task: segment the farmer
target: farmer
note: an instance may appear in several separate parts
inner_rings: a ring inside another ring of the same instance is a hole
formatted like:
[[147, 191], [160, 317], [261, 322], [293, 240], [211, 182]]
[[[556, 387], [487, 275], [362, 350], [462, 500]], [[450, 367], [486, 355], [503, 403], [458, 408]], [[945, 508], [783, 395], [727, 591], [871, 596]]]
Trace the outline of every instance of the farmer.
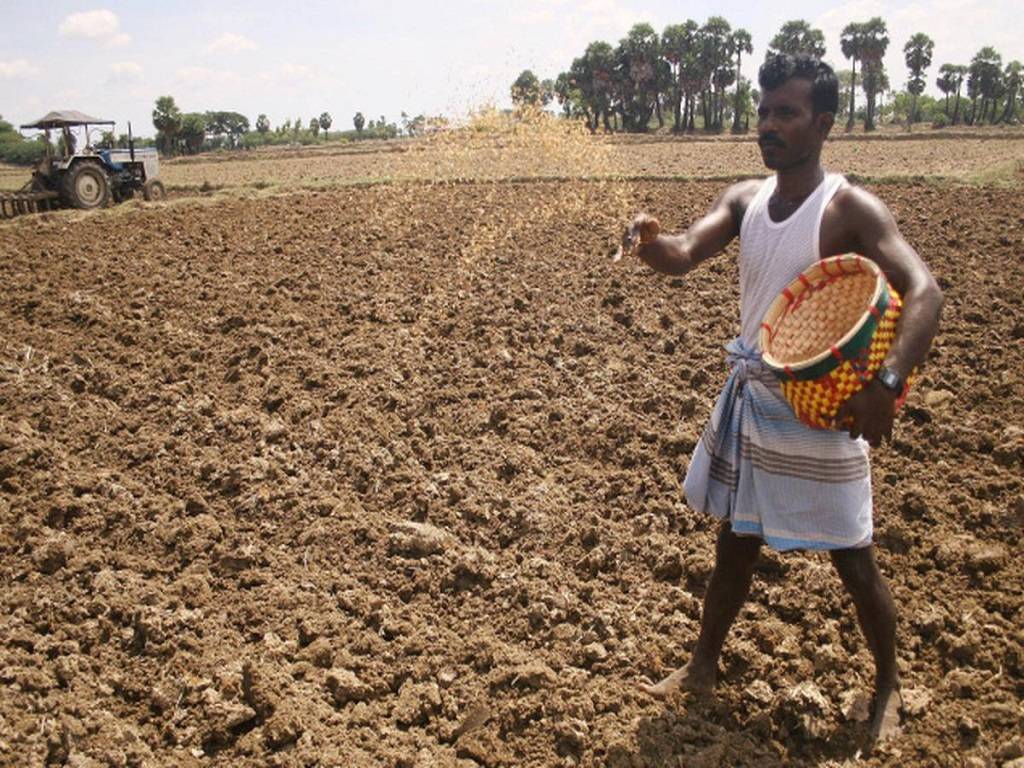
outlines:
[[[875, 196], [822, 169], [819, 155], [834, 122], [838, 101], [838, 82], [830, 66], [806, 55], [770, 55], [759, 71], [758, 141], [764, 164], [776, 173], [767, 179], [738, 182], [724, 191], [707, 214], [681, 235], [659, 235], [657, 220], [640, 213], [623, 238], [623, 245], [658, 272], [680, 276], [721, 251], [740, 236], [740, 336], [726, 346], [732, 371], [694, 454], [683, 485], [689, 505], [722, 520], [716, 548], [716, 564], [706, 592], [700, 633], [690, 662], [644, 690], [661, 698], [677, 690], [706, 691], [714, 687], [722, 644], [748, 594], [759, 549], [764, 542], [776, 550], [826, 549], [855, 606], [858, 620], [875, 662], [875, 688], [870, 735], [872, 743], [896, 734], [901, 703], [895, 649], [896, 609], [872, 547], [872, 503], [868, 449], [891, 437], [896, 401], [910, 372], [924, 362], [937, 328], [943, 294], [920, 257], [902, 237], [888, 208]], [[759, 325], [772, 300], [801, 272], [822, 257], [857, 252], [876, 262], [903, 297], [904, 305], [893, 344], [877, 377], [843, 406], [836, 421], [850, 420], [849, 432], [811, 429], [795, 419], [772, 374], [762, 366], [758, 346]]]

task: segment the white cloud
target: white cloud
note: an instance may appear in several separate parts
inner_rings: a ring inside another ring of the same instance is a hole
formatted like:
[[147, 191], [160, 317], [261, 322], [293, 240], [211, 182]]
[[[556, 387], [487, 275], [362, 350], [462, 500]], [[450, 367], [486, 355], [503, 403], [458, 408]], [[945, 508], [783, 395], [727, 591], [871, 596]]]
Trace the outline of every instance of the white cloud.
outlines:
[[191, 66], [178, 69], [176, 73], [178, 80], [195, 86], [226, 85], [234, 86], [242, 83], [242, 79], [237, 72], [230, 70], [222, 70], [199, 66]]
[[37, 73], [40, 70], [24, 59], [18, 59], [10, 61], [0, 61], [0, 80], [14, 80], [28, 77]]
[[129, 44], [131, 41], [131, 36], [126, 33], [118, 33], [108, 39], [105, 45], [109, 48], [123, 46]]
[[119, 33], [119, 19], [112, 11], [105, 9], [94, 10], [70, 14], [62, 22], [59, 29], [60, 36], [74, 38], [98, 39], [102, 40], [114, 37]]
[[301, 64], [285, 63], [280, 70], [280, 74], [287, 80], [305, 80], [312, 79], [314, 75], [313, 69], [306, 65]]
[[237, 53], [249, 50], [256, 50], [258, 46], [255, 42], [246, 36], [230, 32], [226, 32], [207, 46], [206, 51], [209, 53]]
[[126, 61], [112, 63], [110, 68], [111, 74], [110, 81], [121, 83], [132, 82], [140, 80], [143, 76], [144, 72], [143, 67], [135, 62]]

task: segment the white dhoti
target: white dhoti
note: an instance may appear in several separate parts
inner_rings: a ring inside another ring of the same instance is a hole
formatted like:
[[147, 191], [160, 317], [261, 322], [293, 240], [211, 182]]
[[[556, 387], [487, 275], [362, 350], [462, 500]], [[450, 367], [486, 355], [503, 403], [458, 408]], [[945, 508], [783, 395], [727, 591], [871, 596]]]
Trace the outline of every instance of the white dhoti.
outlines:
[[774, 376], [761, 362], [759, 353], [736, 339], [726, 347], [732, 370], [693, 456], [683, 485], [689, 506], [730, 522], [734, 533], [758, 536], [776, 550], [857, 548], [872, 542], [872, 494], [867, 443], [843, 432], [810, 428], [796, 419]]

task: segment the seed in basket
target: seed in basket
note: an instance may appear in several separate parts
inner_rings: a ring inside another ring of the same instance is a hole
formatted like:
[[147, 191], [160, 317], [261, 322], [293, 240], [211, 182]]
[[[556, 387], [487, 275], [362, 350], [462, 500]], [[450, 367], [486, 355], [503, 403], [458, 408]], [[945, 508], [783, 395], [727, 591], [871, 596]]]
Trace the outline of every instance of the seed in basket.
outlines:
[[[902, 304], [900, 296], [874, 262], [854, 253], [825, 259], [811, 266], [786, 287], [769, 308], [762, 324], [760, 340], [765, 365], [779, 377], [783, 393], [799, 419], [813, 428], [842, 428], [846, 425], [834, 423], [842, 404], [869, 383], [882, 365], [892, 343]], [[896, 403], [897, 409], [905, 400], [909, 383]]]

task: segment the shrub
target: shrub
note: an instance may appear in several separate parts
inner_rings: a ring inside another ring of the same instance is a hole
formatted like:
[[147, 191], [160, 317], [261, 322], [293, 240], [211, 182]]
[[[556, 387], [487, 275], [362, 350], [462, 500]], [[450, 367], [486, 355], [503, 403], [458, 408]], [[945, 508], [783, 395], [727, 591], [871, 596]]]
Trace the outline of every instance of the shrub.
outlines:
[[34, 140], [23, 140], [19, 137], [11, 140], [0, 141], [0, 160], [8, 163], [20, 165], [32, 165], [41, 160], [45, 153], [45, 143]]

